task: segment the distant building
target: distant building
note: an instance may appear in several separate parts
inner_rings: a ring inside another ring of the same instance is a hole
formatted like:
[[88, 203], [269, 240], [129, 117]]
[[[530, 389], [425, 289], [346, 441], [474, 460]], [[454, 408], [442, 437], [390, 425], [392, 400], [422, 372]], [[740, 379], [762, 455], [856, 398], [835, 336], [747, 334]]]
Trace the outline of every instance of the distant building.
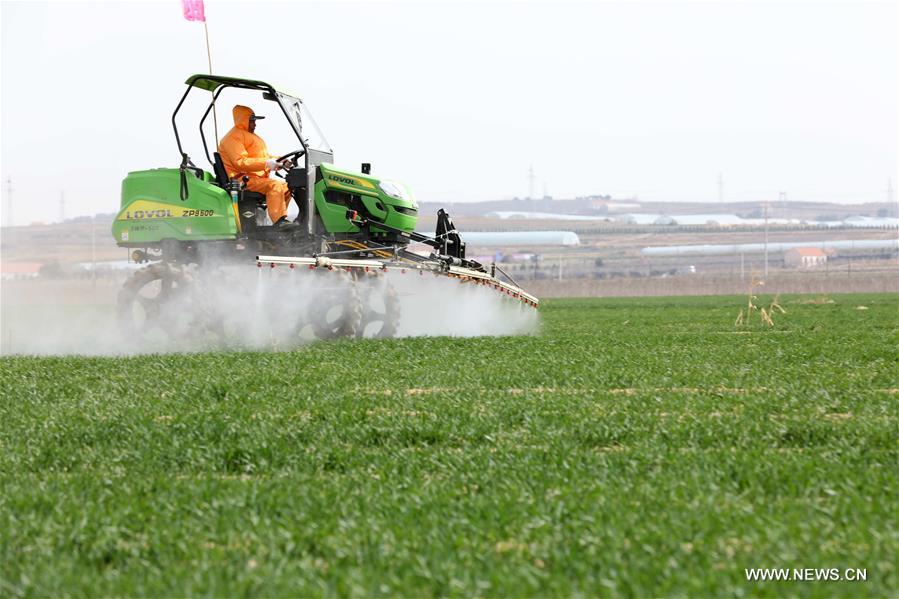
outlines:
[[603, 221], [608, 220], [608, 217], [595, 215], [578, 215], [542, 212], [516, 211], [492, 211], [483, 215], [488, 218], [526, 220], [560, 220], [583, 221]]
[[590, 208], [595, 211], [604, 212], [627, 210], [640, 210], [640, 204], [636, 202], [628, 201], [613, 201], [610, 196], [591, 196], [587, 198], [590, 202]]
[[28, 279], [37, 277], [43, 264], [35, 262], [4, 262], [0, 263], [0, 279], [7, 280]]
[[785, 252], [785, 266], [793, 268], [813, 268], [825, 265], [827, 260], [827, 254], [819, 248], [805, 247], [791, 249]]
[[734, 214], [692, 214], [688, 215], [675, 215], [673, 218], [675, 224], [681, 226], [716, 226], [721, 227], [732, 226], [736, 226], [745, 224], [744, 219]]
[[631, 202], [618, 202], [612, 201], [606, 203], [606, 207], [608, 211], [635, 210], [639, 210], [641, 206], [639, 203]]
[[614, 219], [619, 222], [635, 225], [675, 225], [676, 223], [672, 217], [666, 215], [637, 213], [631, 213], [627, 214], [615, 215]]
[[887, 217], [849, 216], [841, 222], [845, 226], [872, 228], [895, 228], [899, 227], [899, 218]]
[[521, 231], [519, 232], [464, 232], [464, 241], [471, 247], [481, 247], [485, 246], [502, 247], [517, 246], [521, 247], [540, 246], [578, 246], [580, 241], [576, 233], [569, 231]]

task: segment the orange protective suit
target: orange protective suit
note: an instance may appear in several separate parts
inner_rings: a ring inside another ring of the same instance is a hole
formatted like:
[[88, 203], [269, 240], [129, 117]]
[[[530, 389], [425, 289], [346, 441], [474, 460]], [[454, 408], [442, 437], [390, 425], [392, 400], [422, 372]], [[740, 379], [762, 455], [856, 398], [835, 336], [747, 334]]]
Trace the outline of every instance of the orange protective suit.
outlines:
[[233, 109], [234, 127], [221, 139], [218, 149], [229, 178], [233, 179], [245, 176], [250, 177], [245, 187], [251, 191], [261, 193], [266, 196], [267, 207], [272, 223], [276, 223], [287, 214], [287, 207], [291, 198], [287, 183], [269, 178], [270, 171], [266, 167], [266, 161], [276, 157], [269, 154], [264, 139], [249, 131], [250, 117], [255, 114], [252, 109], [246, 106], [236, 105]]

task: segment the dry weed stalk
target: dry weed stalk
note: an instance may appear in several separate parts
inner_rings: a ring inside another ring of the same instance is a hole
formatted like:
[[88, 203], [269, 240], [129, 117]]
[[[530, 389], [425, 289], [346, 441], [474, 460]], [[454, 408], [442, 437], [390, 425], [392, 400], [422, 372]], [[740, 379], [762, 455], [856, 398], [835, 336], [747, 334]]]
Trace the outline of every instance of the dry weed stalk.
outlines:
[[735, 326], [749, 325], [752, 313], [757, 312], [762, 323], [768, 326], [774, 326], [773, 315], [776, 309], [782, 314], [786, 314], [786, 310], [781, 306], [779, 299], [779, 294], [776, 295], [767, 308], [757, 305], [758, 299], [754, 292], [754, 288], [764, 286], [764, 280], [753, 274], [751, 278], [747, 295], [747, 304], [745, 310], [741, 309], [735, 321]]

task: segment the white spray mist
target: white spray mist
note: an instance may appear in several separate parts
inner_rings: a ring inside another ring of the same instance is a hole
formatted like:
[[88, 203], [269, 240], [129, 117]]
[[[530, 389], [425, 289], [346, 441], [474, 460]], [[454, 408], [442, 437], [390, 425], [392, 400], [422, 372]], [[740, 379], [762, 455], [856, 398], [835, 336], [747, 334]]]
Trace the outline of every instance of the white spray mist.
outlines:
[[[86, 295], [84, 281], [54, 282], [50, 292], [46, 281], [16, 282], [14, 292], [3, 292], [0, 316], [0, 353], [50, 355], [119, 355], [226, 350], [286, 350], [317, 339], [311, 320], [335, 318], [339, 324], [342, 303], [346, 301], [350, 283], [346, 273], [281, 266], [274, 269], [240, 265], [207, 269], [189, 268], [190, 282], [179, 297], [161, 305], [153, 323], [123, 335], [116, 303], [117, 289], [110, 286]], [[534, 334], [539, 328], [538, 311], [487, 287], [410, 269], [380, 274], [395, 290], [400, 313], [396, 337], [433, 336], [488, 336]], [[383, 310], [384, 304], [378, 297], [364, 298], [366, 286], [355, 286], [362, 304]], [[144, 309], [138, 306], [132, 308], [137, 324], [141, 325]], [[159, 286], [158, 282], [142, 290], [151, 297]], [[369, 335], [379, 327], [369, 327], [363, 330]]]

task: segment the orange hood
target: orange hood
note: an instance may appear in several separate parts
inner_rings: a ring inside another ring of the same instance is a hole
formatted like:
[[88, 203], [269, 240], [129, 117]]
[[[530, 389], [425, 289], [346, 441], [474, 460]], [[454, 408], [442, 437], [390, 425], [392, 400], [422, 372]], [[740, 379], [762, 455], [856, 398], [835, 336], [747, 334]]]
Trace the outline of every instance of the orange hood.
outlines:
[[232, 111], [235, 127], [242, 130], [247, 131], [249, 130], [249, 125], [250, 117], [255, 114], [252, 109], [248, 107], [240, 105], [235, 105]]

